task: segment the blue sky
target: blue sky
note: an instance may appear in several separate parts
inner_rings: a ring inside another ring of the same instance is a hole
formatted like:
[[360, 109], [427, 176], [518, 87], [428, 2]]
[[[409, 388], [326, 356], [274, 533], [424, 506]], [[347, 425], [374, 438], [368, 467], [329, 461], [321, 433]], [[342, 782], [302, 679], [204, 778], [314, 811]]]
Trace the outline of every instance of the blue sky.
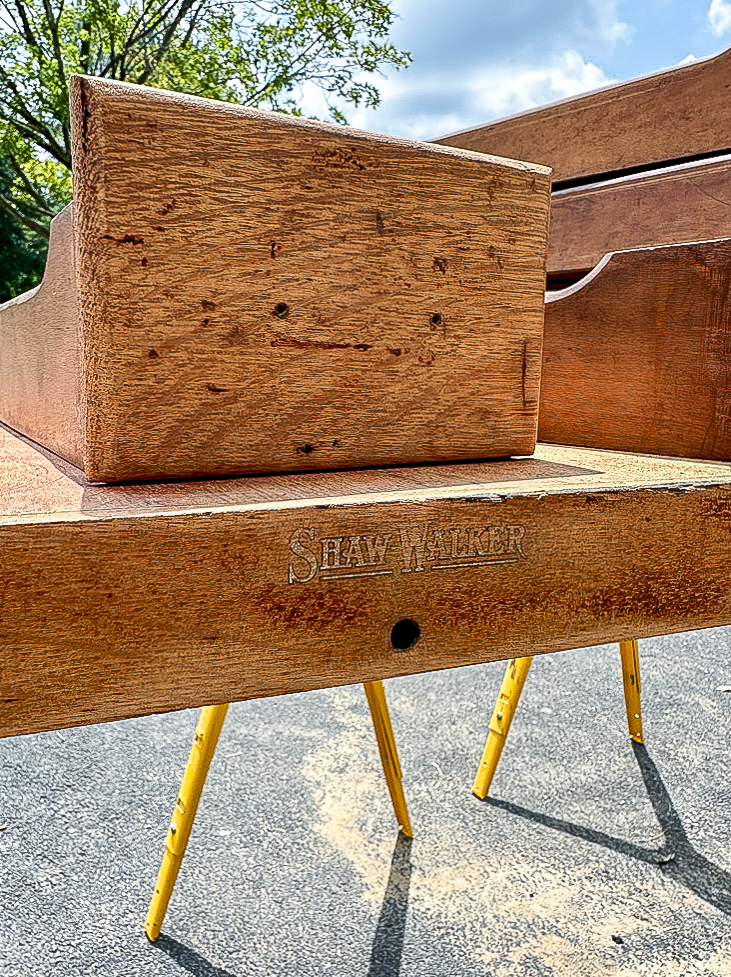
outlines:
[[[392, 0], [392, 9], [400, 15], [392, 35], [393, 42], [412, 53], [414, 63], [409, 69], [378, 80], [383, 102], [377, 110], [347, 110], [348, 121], [357, 127], [410, 138], [429, 139], [558, 99], [675, 65], [686, 59], [714, 54], [731, 44], [731, 0], [500, 0]], [[314, 98], [307, 92], [305, 107], [324, 117]]]

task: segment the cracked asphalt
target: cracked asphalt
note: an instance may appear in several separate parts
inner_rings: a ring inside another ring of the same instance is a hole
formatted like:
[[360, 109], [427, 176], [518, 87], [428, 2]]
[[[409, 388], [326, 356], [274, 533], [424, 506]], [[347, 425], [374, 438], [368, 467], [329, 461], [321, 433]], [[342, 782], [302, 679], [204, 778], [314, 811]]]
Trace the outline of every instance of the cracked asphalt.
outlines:
[[460, 975], [729, 977], [731, 973], [731, 784], [728, 747], [731, 728], [731, 627], [640, 641], [645, 747], [633, 747], [626, 730], [618, 647], [608, 646], [544, 656], [534, 662], [488, 802], [480, 802], [469, 792], [504, 668], [502, 662], [388, 681], [387, 691], [415, 835], [412, 843], [396, 832], [363, 692], [359, 686], [235, 704], [229, 712], [162, 934], [153, 946], [144, 936], [143, 923], [198, 713], [186, 712], [0, 741], [0, 976], [121, 975], [240, 977], [272, 974], [449, 977]]

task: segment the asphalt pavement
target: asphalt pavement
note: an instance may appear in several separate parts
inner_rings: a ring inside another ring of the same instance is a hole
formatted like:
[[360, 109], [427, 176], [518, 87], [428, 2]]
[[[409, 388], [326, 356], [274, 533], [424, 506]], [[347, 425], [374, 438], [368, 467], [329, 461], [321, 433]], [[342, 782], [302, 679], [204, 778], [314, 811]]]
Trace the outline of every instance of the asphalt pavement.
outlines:
[[230, 709], [161, 936], [153, 946], [144, 935], [143, 924], [197, 716], [192, 711], [0, 741], [0, 976], [5, 977], [122, 977], [257, 977], [265, 975], [376, 977], [462, 977], [466, 975], [545, 977], [731, 977], [731, 785], [728, 748], [731, 726], [731, 628], [642, 641], [640, 647], [645, 747], [633, 747], [626, 730], [618, 647], [609, 646], [540, 657], [533, 665], [488, 802], [469, 793], [505, 665], [497, 663], [388, 681], [387, 691], [415, 835], [412, 843], [396, 832], [362, 687], [351, 687], [235, 704]]

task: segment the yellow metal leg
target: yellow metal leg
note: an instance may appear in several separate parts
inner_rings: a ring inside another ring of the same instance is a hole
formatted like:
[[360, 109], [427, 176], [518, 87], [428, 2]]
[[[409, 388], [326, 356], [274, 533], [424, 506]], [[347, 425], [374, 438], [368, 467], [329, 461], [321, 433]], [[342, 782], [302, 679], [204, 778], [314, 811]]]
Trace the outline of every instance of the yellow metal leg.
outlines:
[[228, 708], [228, 703], [204, 708], [201, 712], [188, 762], [167, 835], [165, 852], [145, 924], [145, 930], [149, 939], [153, 942], [159, 934], [186, 847], [208, 771]]
[[486, 797], [495, 773], [532, 660], [531, 656], [511, 660], [507, 667], [499, 695], [490, 724], [490, 730], [481, 761], [472, 789], [473, 793], [481, 799]]
[[408, 837], [413, 837], [413, 834], [402, 785], [402, 775], [385, 695], [384, 687], [382, 681], [376, 681], [363, 684], [371, 713], [383, 768], [395, 815], [402, 832]]
[[643, 736], [640, 699], [641, 689], [640, 673], [638, 655], [638, 646], [636, 640], [620, 642], [620, 650], [627, 717], [630, 737], [638, 743], [643, 743]]

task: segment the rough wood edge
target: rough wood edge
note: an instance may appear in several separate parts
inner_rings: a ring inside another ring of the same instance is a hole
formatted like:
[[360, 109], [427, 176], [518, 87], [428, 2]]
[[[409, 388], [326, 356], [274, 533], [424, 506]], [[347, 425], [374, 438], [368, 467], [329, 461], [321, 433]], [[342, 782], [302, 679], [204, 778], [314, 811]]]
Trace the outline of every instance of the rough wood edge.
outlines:
[[72, 146], [75, 157], [77, 148], [83, 148], [88, 131], [87, 124], [93, 110], [93, 99], [96, 92], [108, 95], [116, 93], [144, 92], [145, 98], [164, 104], [177, 103], [216, 113], [251, 119], [267, 120], [305, 130], [325, 132], [355, 140], [377, 141], [387, 145], [437, 152], [458, 158], [488, 161], [527, 172], [551, 176], [551, 166], [519, 160], [431, 141], [413, 140], [332, 123], [253, 108], [234, 103], [86, 75], [72, 75], [69, 82], [72, 112], [72, 125], [76, 124]]
[[[665, 161], [678, 160], [710, 152], [722, 152], [731, 148], [731, 112], [725, 135], [714, 135], [703, 147], [685, 137], [682, 120], [688, 113], [675, 113], [675, 124], [667, 137], [672, 149], [648, 154], [643, 150], [635, 152], [627, 146], [644, 145], [634, 129], [624, 127], [621, 131], [598, 131], [592, 139], [600, 143], [601, 166], [586, 166], [576, 161], [577, 149], [573, 140], [560, 140], [560, 150], [551, 158], [540, 150], [544, 131], [555, 133], [571, 117], [587, 116], [586, 123], [576, 122], [576, 127], [589, 134], [596, 130], [604, 105], [621, 100], [628, 115], [633, 114], [628, 104], [634, 101], [639, 106], [653, 97], [665, 114], [672, 114], [674, 98], [682, 87], [700, 87], [712, 76], [718, 75], [720, 96], [725, 99], [726, 81], [731, 63], [731, 47], [719, 53], [687, 64], [659, 70], [628, 81], [615, 83], [540, 107], [513, 114], [486, 124], [467, 128], [435, 139], [435, 143], [479, 151], [515, 154], [527, 159], [539, 159], [553, 167], [554, 184]], [[502, 143], [511, 143], [508, 151]], [[595, 115], [590, 124], [588, 117]]]

